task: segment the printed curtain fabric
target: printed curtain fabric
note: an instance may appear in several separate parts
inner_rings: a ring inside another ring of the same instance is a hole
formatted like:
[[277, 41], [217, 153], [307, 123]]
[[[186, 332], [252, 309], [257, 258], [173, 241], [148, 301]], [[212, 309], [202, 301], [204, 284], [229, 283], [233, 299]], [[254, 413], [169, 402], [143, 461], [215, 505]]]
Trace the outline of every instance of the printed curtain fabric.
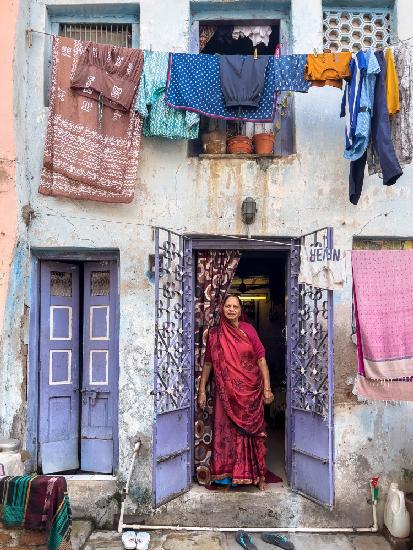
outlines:
[[357, 395], [370, 400], [413, 401], [413, 250], [382, 250], [378, 251], [352, 250], [353, 294], [355, 311], [358, 361], [358, 374], [355, 389]]
[[45, 195], [62, 196], [74, 199], [84, 199], [114, 203], [128, 203], [133, 200], [138, 164], [142, 124], [142, 119], [133, 109], [127, 110], [136, 92], [143, 66], [143, 52], [117, 46], [90, 43], [57, 36], [53, 38], [51, 84], [49, 102], [49, 113], [42, 174], [39, 192]]
[[71, 550], [70, 538], [71, 526], [71, 511], [69, 499], [67, 492], [67, 482], [63, 476], [48, 476], [28, 475], [11, 477], [7, 476], [0, 479], [0, 518], [6, 526], [15, 527], [22, 527], [33, 530], [44, 530], [48, 535], [47, 547], [51, 550]]
[[199, 28], [199, 52], [202, 52], [210, 40], [211, 40], [218, 28], [218, 26], [214, 25], [200, 25]]
[[[239, 262], [240, 252], [236, 250], [208, 250], [198, 252], [197, 263], [197, 276], [195, 310], [195, 387], [197, 392], [202, 371], [209, 329], [219, 321], [219, 314], [225, 294], [227, 293]], [[201, 484], [209, 484], [211, 479], [210, 466], [212, 443], [214, 384], [211, 378], [207, 386], [207, 405], [203, 411], [196, 409], [195, 428], [195, 464], [197, 480]]]

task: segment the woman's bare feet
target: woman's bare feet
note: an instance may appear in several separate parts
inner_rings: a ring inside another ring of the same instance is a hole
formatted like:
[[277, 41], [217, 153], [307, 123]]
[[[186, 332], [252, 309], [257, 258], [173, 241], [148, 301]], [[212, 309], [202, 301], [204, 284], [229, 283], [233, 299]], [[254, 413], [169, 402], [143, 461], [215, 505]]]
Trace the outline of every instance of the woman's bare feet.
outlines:
[[260, 491], [266, 491], [268, 487], [267, 482], [266, 484], [265, 479], [261, 479], [259, 482], [258, 486]]

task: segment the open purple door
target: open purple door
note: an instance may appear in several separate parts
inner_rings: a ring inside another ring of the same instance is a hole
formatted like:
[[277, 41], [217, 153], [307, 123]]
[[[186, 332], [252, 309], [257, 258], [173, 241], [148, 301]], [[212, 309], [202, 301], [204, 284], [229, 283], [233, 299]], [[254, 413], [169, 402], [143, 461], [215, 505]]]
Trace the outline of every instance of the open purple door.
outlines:
[[290, 371], [288, 378], [288, 468], [289, 478], [292, 489], [319, 503], [333, 508], [334, 502], [334, 481], [333, 396], [334, 387], [333, 372], [333, 292], [298, 283], [300, 249], [297, 245], [326, 247], [333, 248], [333, 235], [332, 228], [324, 228], [293, 241], [291, 251], [288, 344]]
[[155, 228], [155, 290], [156, 304], [154, 396], [154, 404], [155, 420], [154, 424], [153, 505], [157, 507], [189, 489], [191, 481], [193, 444], [191, 436], [193, 421], [193, 386], [192, 382], [193, 342], [192, 252], [190, 240], [180, 235], [160, 228]]
[[79, 408], [79, 268], [75, 264], [52, 262], [42, 262], [41, 267], [40, 351], [39, 379], [40, 383], [39, 432], [39, 462], [43, 474], [45, 474], [78, 469]]
[[81, 470], [112, 474], [114, 463], [114, 430], [117, 416], [115, 408], [118, 379], [117, 292], [117, 261], [100, 261], [98, 262], [85, 262], [84, 266], [83, 361], [81, 432]]

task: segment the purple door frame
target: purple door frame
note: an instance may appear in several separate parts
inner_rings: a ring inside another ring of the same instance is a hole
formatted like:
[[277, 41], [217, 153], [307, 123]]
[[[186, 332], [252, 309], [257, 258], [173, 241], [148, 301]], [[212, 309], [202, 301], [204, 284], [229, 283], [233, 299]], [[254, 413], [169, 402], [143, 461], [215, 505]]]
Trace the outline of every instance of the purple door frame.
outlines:
[[[117, 262], [119, 268], [119, 251], [114, 249], [106, 249], [98, 251], [84, 248], [80, 249], [38, 248], [32, 248], [31, 266], [29, 286], [30, 290], [29, 331], [28, 357], [27, 364], [27, 423], [25, 447], [30, 454], [30, 458], [25, 463], [26, 472], [38, 471], [39, 424], [39, 394], [40, 390], [39, 377], [39, 369], [40, 359], [39, 355], [40, 329], [40, 270], [42, 261], [56, 261], [83, 262], [90, 261], [113, 260]], [[114, 396], [114, 408], [115, 412], [114, 427], [114, 469], [116, 472], [119, 462], [119, 443], [117, 414], [118, 408], [118, 390]], [[115, 315], [119, 325], [119, 301], [118, 300]]]

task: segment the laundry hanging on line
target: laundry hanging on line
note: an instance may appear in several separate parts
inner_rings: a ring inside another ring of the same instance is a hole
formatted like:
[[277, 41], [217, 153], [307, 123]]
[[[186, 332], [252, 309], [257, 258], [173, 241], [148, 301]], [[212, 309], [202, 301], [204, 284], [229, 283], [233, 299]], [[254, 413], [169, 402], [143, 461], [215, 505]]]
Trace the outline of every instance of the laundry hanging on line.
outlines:
[[377, 251], [355, 250], [351, 253], [353, 277], [353, 300], [355, 308], [358, 366], [358, 373], [355, 388], [356, 394], [363, 398], [371, 400], [400, 401], [413, 401], [413, 250], [385, 250]]
[[[112, 88], [110, 95], [116, 102], [121, 98], [125, 79], [116, 80], [117, 70], [124, 76], [130, 70], [129, 87], [136, 91], [143, 66], [143, 51], [114, 46], [88, 43], [64, 37], [54, 37], [52, 52], [52, 74], [49, 103], [49, 112], [42, 175], [38, 192], [48, 195], [116, 203], [130, 203], [133, 199], [137, 172], [143, 119], [132, 109], [126, 112], [113, 108], [104, 102], [93, 99], [93, 92], [87, 70], [80, 70], [79, 63], [84, 62], [92, 71], [97, 69], [95, 62], [100, 64], [106, 59], [111, 73]], [[82, 95], [70, 86], [72, 74], [82, 75], [83, 81]], [[88, 48], [96, 48], [97, 56], [87, 56]], [[105, 83], [101, 89], [109, 90]], [[124, 71], [124, 63], [128, 65]]]

